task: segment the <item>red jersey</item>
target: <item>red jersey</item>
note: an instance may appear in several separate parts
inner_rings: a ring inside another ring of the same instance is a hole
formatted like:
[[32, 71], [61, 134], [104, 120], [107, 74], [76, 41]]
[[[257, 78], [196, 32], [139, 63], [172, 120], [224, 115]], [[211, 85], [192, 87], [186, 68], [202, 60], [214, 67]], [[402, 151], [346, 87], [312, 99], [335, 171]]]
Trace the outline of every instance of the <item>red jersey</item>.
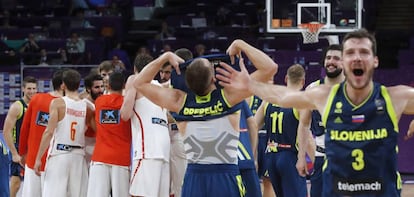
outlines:
[[[35, 161], [43, 134], [46, 128], [49, 118], [49, 109], [51, 101], [56, 98], [49, 93], [38, 93], [32, 97], [30, 104], [27, 110], [22, 123], [20, 137], [19, 141], [20, 145], [19, 150], [20, 155], [26, 155], [26, 165], [33, 170]], [[44, 171], [46, 160], [46, 152], [42, 157], [42, 165], [40, 169], [42, 171]]]
[[98, 97], [95, 102], [95, 110], [96, 134], [96, 142], [94, 151], [91, 160], [93, 161], [122, 166], [129, 166], [131, 158], [130, 154], [131, 142], [131, 129], [130, 120], [124, 122], [120, 117], [120, 111], [123, 101], [123, 96], [118, 94], [110, 94], [108, 95], [103, 95]]

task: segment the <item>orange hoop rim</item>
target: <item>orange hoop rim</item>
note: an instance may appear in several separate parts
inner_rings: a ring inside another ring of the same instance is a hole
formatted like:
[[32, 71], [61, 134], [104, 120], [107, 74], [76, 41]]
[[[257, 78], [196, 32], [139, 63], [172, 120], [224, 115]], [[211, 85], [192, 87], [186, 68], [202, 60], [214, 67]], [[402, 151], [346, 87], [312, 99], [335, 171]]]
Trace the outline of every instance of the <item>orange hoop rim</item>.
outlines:
[[298, 26], [303, 29], [308, 29], [306, 30], [312, 33], [318, 32], [318, 30], [319, 30], [325, 25], [321, 23], [301, 23], [303, 24], [299, 24]]

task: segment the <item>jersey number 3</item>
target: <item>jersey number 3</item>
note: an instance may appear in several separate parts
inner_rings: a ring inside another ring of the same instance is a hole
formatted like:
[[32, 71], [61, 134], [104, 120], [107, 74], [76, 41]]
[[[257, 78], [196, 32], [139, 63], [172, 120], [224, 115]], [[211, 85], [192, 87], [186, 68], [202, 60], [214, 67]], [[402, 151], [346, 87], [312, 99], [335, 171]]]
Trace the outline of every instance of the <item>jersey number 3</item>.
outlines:
[[354, 149], [351, 154], [353, 158], [354, 157], [355, 159], [353, 163], [352, 161], [352, 166], [354, 170], [359, 171], [363, 169], [365, 165], [364, 158], [364, 152], [360, 149]]

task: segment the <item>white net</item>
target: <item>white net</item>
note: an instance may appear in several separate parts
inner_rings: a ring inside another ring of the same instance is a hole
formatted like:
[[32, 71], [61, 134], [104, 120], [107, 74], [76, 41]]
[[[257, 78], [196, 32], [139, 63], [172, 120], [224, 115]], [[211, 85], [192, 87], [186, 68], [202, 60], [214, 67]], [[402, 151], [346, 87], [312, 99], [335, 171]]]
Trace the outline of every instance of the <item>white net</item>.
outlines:
[[303, 24], [300, 26], [302, 29], [301, 34], [302, 32], [303, 42], [303, 43], [307, 44], [308, 43], [315, 43], [319, 42], [319, 35], [321, 28], [324, 25], [322, 24], [314, 24], [308, 23], [310, 24]]

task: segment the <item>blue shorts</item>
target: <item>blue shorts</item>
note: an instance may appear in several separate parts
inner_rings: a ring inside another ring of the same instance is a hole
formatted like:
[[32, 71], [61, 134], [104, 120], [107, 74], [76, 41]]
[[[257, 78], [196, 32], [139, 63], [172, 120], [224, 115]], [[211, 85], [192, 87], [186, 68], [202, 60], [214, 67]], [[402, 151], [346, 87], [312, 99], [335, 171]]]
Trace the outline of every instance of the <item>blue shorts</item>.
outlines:
[[19, 163], [11, 162], [10, 165], [10, 176], [20, 176], [18, 177], [22, 178], [22, 173], [21, 175], [22, 168], [20, 164]]
[[272, 185], [277, 196], [292, 196], [303, 197], [307, 196], [307, 191], [306, 178], [299, 175], [296, 167], [297, 157], [297, 153], [292, 151], [281, 151], [276, 153], [267, 153], [265, 157], [268, 157], [266, 166], [268, 167], [269, 175]]
[[6, 149], [3, 145], [0, 139], [0, 197], [9, 197], [10, 193], [9, 186], [9, 166], [10, 160], [8, 156], [8, 153]]
[[246, 189], [246, 193], [245, 197], [261, 197], [262, 195], [259, 179], [255, 168], [251, 168], [253, 169], [240, 169], [240, 173], [244, 184]]
[[265, 151], [267, 146], [267, 141], [268, 141], [266, 133], [259, 133], [258, 140], [257, 156], [258, 164], [258, 174], [259, 178], [266, 177], [268, 177], [267, 169], [265, 167], [265, 163], [266, 163], [265, 159], [266, 159], [265, 155]]
[[324, 161], [324, 157], [315, 157], [313, 172], [310, 177], [311, 186], [310, 191], [310, 196], [313, 197], [320, 197], [322, 192], [322, 188], [323, 184], [322, 179], [322, 169]]
[[239, 197], [244, 196], [245, 190], [238, 166], [234, 164], [188, 164], [182, 187], [182, 197], [195, 197], [193, 196], [202, 197]]

